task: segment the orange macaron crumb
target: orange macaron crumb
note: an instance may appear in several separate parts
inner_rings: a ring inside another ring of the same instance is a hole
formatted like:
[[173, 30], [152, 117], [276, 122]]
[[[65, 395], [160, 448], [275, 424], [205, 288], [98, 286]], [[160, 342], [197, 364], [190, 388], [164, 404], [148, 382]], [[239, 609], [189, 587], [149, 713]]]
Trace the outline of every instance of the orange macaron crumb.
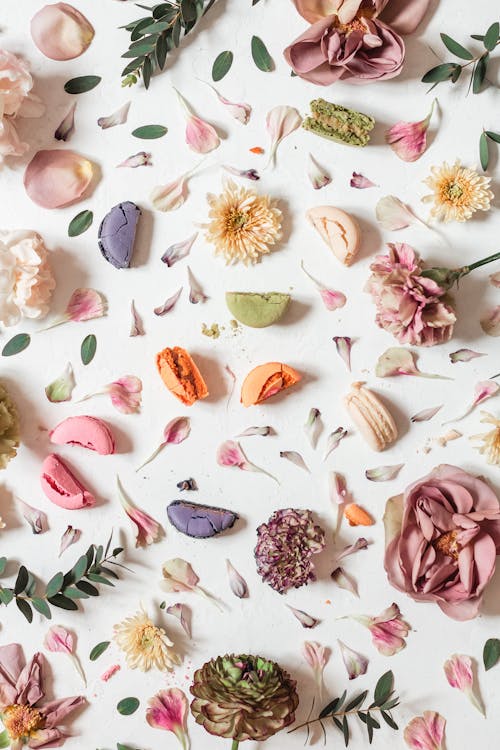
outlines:
[[158, 371], [167, 388], [184, 404], [189, 406], [208, 395], [208, 390], [202, 375], [188, 352], [184, 349], [178, 346], [171, 348], [167, 347], [156, 355], [156, 362]]
[[243, 383], [241, 391], [241, 403], [246, 407], [260, 403], [281, 391], [290, 387], [300, 381], [301, 375], [288, 365], [278, 362], [271, 362], [259, 366], [250, 371]]
[[344, 515], [350, 526], [372, 526], [375, 522], [368, 512], [355, 503], [350, 503], [344, 507]]

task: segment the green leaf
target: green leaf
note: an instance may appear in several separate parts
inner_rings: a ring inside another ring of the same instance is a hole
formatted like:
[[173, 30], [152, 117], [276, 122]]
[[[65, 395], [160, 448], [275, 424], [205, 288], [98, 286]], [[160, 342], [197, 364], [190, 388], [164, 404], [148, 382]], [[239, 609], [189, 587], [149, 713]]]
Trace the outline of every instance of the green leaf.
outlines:
[[89, 334], [83, 339], [81, 346], [81, 358], [83, 365], [88, 365], [93, 359], [95, 355], [97, 343], [96, 338], [94, 334]]
[[479, 147], [480, 161], [483, 171], [487, 171], [489, 161], [489, 157], [488, 140], [485, 132], [482, 132], [480, 136], [479, 143]]
[[273, 70], [274, 64], [265, 44], [259, 37], [253, 35], [251, 42], [251, 49], [252, 57], [257, 68], [264, 72], [269, 72]]
[[133, 714], [139, 708], [140, 702], [137, 698], [133, 697], [129, 697], [123, 699], [119, 701], [116, 708], [118, 712], [122, 715], [127, 716]]
[[93, 582], [102, 584], [110, 586], [114, 586], [114, 584], [110, 581], [105, 578], [105, 577], [95, 573], [88, 573], [86, 577]]
[[490, 131], [485, 131], [486, 136], [497, 143], [500, 143], [500, 134]]
[[19, 569], [14, 587], [14, 594], [16, 596], [24, 591], [27, 585], [29, 580], [29, 576], [28, 571], [25, 566], [21, 565]]
[[75, 216], [71, 221], [68, 228], [68, 237], [75, 237], [83, 233], [89, 229], [92, 224], [93, 220], [93, 212], [89, 210], [84, 210]]
[[51, 619], [51, 613], [50, 608], [45, 600], [37, 597], [31, 598], [31, 603], [34, 609], [40, 614], [48, 619]]
[[425, 83], [439, 83], [451, 79], [456, 72], [456, 68], [462, 68], [458, 63], [443, 63], [427, 71], [422, 78], [421, 81]]
[[142, 72], [144, 85], [147, 90], [149, 87], [153, 70], [151, 59], [148, 55], [143, 64]]
[[333, 714], [336, 709], [340, 699], [336, 698], [326, 705], [322, 710], [319, 715], [319, 718], [321, 719], [331, 714]]
[[88, 565], [88, 560], [86, 555], [82, 555], [77, 561], [73, 567], [71, 571], [71, 577], [73, 581], [79, 581], [84, 575], [87, 569]]
[[368, 694], [368, 690], [365, 690], [349, 702], [347, 704], [344, 709], [345, 712], [351, 711], [352, 709], [356, 708], [362, 704], [366, 698]]
[[475, 57], [472, 53], [448, 35], [442, 32], [440, 35], [443, 42], [447, 49], [453, 54], [458, 57], [462, 59], [471, 60]]
[[474, 94], [480, 93], [487, 71], [487, 67], [489, 59], [489, 54], [485, 53], [478, 61], [473, 75], [473, 82], [472, 89]]
[[232, 51], [227, 50], [220, 53], [216, 58], [213, 64], [212, 71], [212, 78], [214, 82], [220, 81], [227, 74], [231, 67], [233, 62], [234, 56]]
[[397, 731], [399, 728], [395, 721], [392, 718], [389, 714], [382, 710], [381, 715], [385, 722], [393, 729]]
[[483, 41], [484, 39], [484, 35], [471, 34], [471, 38], [479, 41]]
[[90, 75], [88, 76], [82, 76], [71, 79], [64, 84], [64, 89], [67, 93], [76, 95], [90, 91], [98, 85], [102, 79], [98, 76]]
[[14, 594], [12, 589], [2, 589], [4, 588], [0, 589], [0, 602], [5, 605], [7, 605], [11, 603], [14, 597]]
[[161, 35], [158, 39], [155, 50], [155, 55], [157, 64], [159, 69], [162, 71], [165, 65], [168, 51], [167, 39], [165, 35]]
[[159, 125], [147, 125], [145, 126], [141, 126], [132, 131], [132, 136], [142, 139], [157, 139], [162, 137], [166, 134], [168, 130], [165, 126]]
[[339, 697], [338, 702], [336, 708], [337, 711], [341, 708], [346, 698], [348, 692], [344, 691], [340, 698]]
[[395, 696], [397, 697], [392, 698], [381, 705], [380, 708], [387, 711], [392, 709], [399, 705], [399, 697]]
[[142, 65], [146, 56], [140, 56], [128, 63], [126, 67], [122, 71], [120, 75], [125, 76], [131, 73], [135, 73]]
[[171, 37], [174, 48], [179, 46], [182, 27], [181, 24], [180, 19], [177, 19], [173, 26], [172, 31]]
[[75, 584], [76, 588], [84, 592], [90, 596], [99, 596], [99, 590], [89, 582], [82, 580]]
[[47, 599], [54, 606], [62, 609], [70, 611], [74, 611], [78, 610], [78, 604], [71, 599], [59, 593]]
[[488, 29], [484, 37], [484, 46], [488, 51], [492, 51], [496, 46], [499, 40], [500, 36], [500, 22], [494, 22]]
[[25, 333], [21, 333], [16, 335], [7, 342], [4, 346], [2, 350], [2, 356], [11, 356], [17, 354], [21, 352], [29, 346], [31, 339], [29, 335]]
[[24, 599], [16, 598], [16, 604], [18, 608], [24, 616], [29, 623], [31, 623], [33, 619], [33, 613], [31, 607], [28, 602]]
[[[150, 32], [150, 28], [152, 24], [152, 20], [150, 16], [141, 19], [134, 23], [130, 29], [131, 33], [130, 37], [132, 42], [137, 41], [143, 35]], [[146, 28], [148, 31], [146, 32]]]
[[90, 661], [95, 661], [106, 651], [109, 646], [111, 642], [109, 641], [103, 641], [94, 646], [91, 651], [89, 657]]
[[393, 688], [394, 677], [392, 671], [388, 671], [381, 676], [376, 685], [374, 693], [374, 700], [376, 705], [378, 706], [386, 702], [389, 698], [392, 692]]
[[59, 592], [63, 584], [64, 576], [62, 572], [58, 572], [51, 578], [46, 587], [45, 594], [47, 599], [51, 598]]
[[191, 0], [181, 0], [180, 4], [182, 17], [185, 24], [195, 21], [197, 17], [197, 12], [195, 3]]
[[496, 638], [491, 638], [486, 641], [484, 646], [483, 653], [483, 661], [486, 672], [487, 671], [497, 664], [500, 658], [500, 640]]
[[117, 747], [116, 750], [134, 750], [134, 749], [127, 745], [125, 745], [121, 743], [117, 743]]
[[341, 721], [334, 715], [331, 717], [334, 724], [339, 730], [339, 731], [343, 732], [343, 725]]
[[85, 593], [74, 587], [68, 587], [63, 589], [62, 594], [68, 598], [77, 600], [89, 598], [89, 595]]
[[345, 746], [347, 747], [349, 743], [350, 735], [348, 721], [346, 716], [344, 715], [342, 722], [342, 729], [344, 738]]
[[5, 557], [1, 557], [0, 560], [0, 576], [4, 573], [6, 568], [7, 562], [7, 558]]
[[4, 730], [4, 731], [0, 733], [0, 747], [1, 749], [8, 748], [11, 746], [11, 740], [7, 731], [8, 730]]

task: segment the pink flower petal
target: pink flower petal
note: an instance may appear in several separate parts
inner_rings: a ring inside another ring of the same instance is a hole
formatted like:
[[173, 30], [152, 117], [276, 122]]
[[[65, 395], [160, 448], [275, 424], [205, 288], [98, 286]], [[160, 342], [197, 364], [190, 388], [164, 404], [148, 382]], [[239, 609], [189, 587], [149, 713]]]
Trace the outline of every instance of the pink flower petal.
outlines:
[[234, 441], [228, 440], [219, 446], [217, 453], [217, 462], [220, 466], [229, 467], [235, 467], [244, 470], [262, 473], [277, 481], [277, 479], [266, 471], [258, 467], [247, 460], [239, 444]]
[[495, 337], [500, 337], [500, 305], [489, 309], [482, 317], [480, 321], [481, 327], [485, 334]]
[[332, 178], [327, 174], [325, 170], [321, 168], [315, 159], [309, 153], [308, 158], [308, 166], [307, 173], [310, 181], [314, 189], [317, 190], [326, 186], [332, 182]]
[[451, 363], [464, 362], [468, 362], [475, 358], [486, 356], [486, 354], [473, 351], [472, 349], [463, 348], [449, 354], [449, 356]]
[[329, 649], [316, 642], [304, 641], [302, 648], [302, 654], [312, 670], [318, 693], [320, 704], [323, 702], [323, 688], [324, 690], [323, 675], [324, 669], [328, 661], [330, 652]]
[[408, 635], [410, 627], [402, 618], [399, 606], [394, 603], [375, 618], [365, 615], [353, 615], [351, 617], [370, 630], [373, 644], [381, 654], [390, 657], [406, 647], [405, 639]]
[[171, 296], [160, 306], [154, 308], [154, 314], [158, 316], [164, 316], [174, 308], [181, 294], [183, 288], [181, 287], [178, 291]]
[[117, 168], [137, 168], [141, 166], [152, 166], [152, 162], [151, 160], [152, 154], [144, 151], [141, 151], [129, 157], [119, 164], [118, 163]]
[[62, 121], [56, 130], [53, 137], [57, 140], [68, 141], [74, 132], [75, 128], [75, 122], [74, 120], [77, 103], [76, 100], [70, 107], [67, 113]]
[[408, 206], [403, 203], [398, 197], [389, 195], [384, 197], [379, 200], [376, 206], [376, 216], [377, 220], [382, 227], [389, 231], [396, 231], [405, 228], [418, 221], [420, 221], [411, 210]]
[[266, 127], [271, 140], [270, 152], [268, 164], [270, 164], [274, 161], [277, 148], [283, 139], [299, 128], [302, 123], [302, 118], [296, 109], [288, 106], [277, 106], [268, 112], [266, 119]]
[[187, 256], [191, 250], [192, 246], [198, 235], [197, 232], [183, 241], [169, 246], [162, 256], [161, 261], [165, 263], [168, 267], [172, 267], [177, 262]]
[[248, 103], [235, 103], [230, 101], [220, 94], [212, 85], [207, 83], [207, 84], [215, 93], [220, 103], [224, 105], [231, 116], [245, 126], [248, 122], [251, 114], [252, 108]]
[[121, 504], [125, 512], [137, 529], [136, 542], [135, 547], [142, 547], [148, 546], [158, 541], [162, 538], [164, 533], [160, 524], [153, 518], [132, 503], [125, 494], [118, 475], [116, 479], [118, 493]]
[[328, 288], [312, 276], [305, 268], [303, 261], [301, 261], [301, 268], [304, 272], [317, 288], [320, 294], [322, 300], [327, 310], [332, 311], [341, 308], [346, 304], [347, 298], [342, 292]]
[[188, 279], [190, 291], [189, 294], [189, 300], [191, 304], [196, 304], [205, 302], [208, 298], [205, 294], [201, 286], [194, 276], [189, 266], [187, 267], [188, 275]]
[[362, 174], [361, 173], [353, 172], [350, 182], [350, 186], [357, 189], [364, 189], [372, 187], [377, 187], [377, 184], [373, 182]]
[[365, 674], [367, 670], [369, 661], [366, 657], [350, 648], [340, 640], [337, 641], [340, 648], [342, 659], [347, 671], [349, 680], [354, 679], [361, 675]]
[[427, 142], [427, 131], [436, 101], [434, 98], [429, 114], [424, 120], [416, 122], [408, 122], [400, 121], [387, 130], [385, 134], [385, 139], [399, 158], [407, 162], [413, 162], [419, 159], [426, 150]]
[[42, 150], [37, 152], [26, 168], [24, 176], [24, 184], [27, 194], [33, 202], [45, 208], [56, 208], [69, 205], [81, 199], [92, 181], [94, 172], [92, 163], [87, 159], [73, 151], [65, 149], [58, 150]]
[[462, 691], [469, 699], [474, 707], [485, 717], [484, 706], [475, 691], [472, 664], [472, 659], [466, 655], [454, 654], [443, 664], [444, 672], [449, 684], [452, 688], [456, 688]]
[[125, 376], [107, 386], [107, 392], [109, 392], [113, 406], [119, 411], [125, 414], [131, 414], [139, 411], [141, 403], [142, 381], [135, 376]]
[[127, 120], [131, 103], [129, 100], [116, 111], [109, 116], [101, 117], [97, 120], [97, 124], [101, 129], [105, 129], [119, 125], [124, 124]]
[[178, 209], [185, 201], [187, 196], [186, 185], [187, 180], [185, 175], [183, 175], [176, 180], [168, 184], [155, 187], [152, 191], [150, 197], [152, 203], [155, 209], [161, 211], [165, 212]]
[[94, 29], [85, 16], [73, 6], [63, 2], [45, 5], [34, 15], [31, 21], [31, 36], [38, 49], [51, 60], [62, 61], [73, 59], [81, 55], [89, 46], [94, 36]]
[[320, 620], [316, 618], [304, 611], [293, 607], [289, 605], [285, 605], [290, 609], [292, 613], [304, 628], [311, 629], [315, 627], [319, 624]]
[[185, 135], [186, 142], [190, 149], [197, 153], [204, 154], [211, 152], [220, 145], [220, 139], [214, 127], [209, 123], [194, 115], [190, 115], [187, 120]]
[[187, 417], [178, 417], [171, 420], [166, 426], [163, 433], [164, 440], [158, 447], [136, 470], [137, 472], [153, 460], [166, 445], [171, 444], [179, 444], [185, 440], [190, 435], [190, 419]]
[[433, 711], [425, 711], [422, 716], [418, 716], [414, 718], [409, 722], [404, 731], [404, 739], [406, 743], [411, 750], [444, 750], [444, 737], [446, 724], [446, 720], [438, 713]]
[[332, 339], [336, 346], [337, 352], [342, 359], [346, 365], [348, 370], [351, 371], [351, 350], [353, 341], [350, 337], [336, 336]]
[[71, 633], [61, 626], [55, 625], [48, 630], [44, 640], [44, 645], [46, 649], [52, 652], [61, 652], [72, 655], [74, 646], [74, 639]]
[[487, 380], [485, 381], [481, 381], [476, 384], [474, 391], [474, 399], [465, 412], [458, 417], [443, 422], [444, 425], [453, 422], [460, 421], [471, 413], [477, 405], [478, 405], [489, 398], [497, 395], [500, 390], [500, 385], [493, 380]]
[[425, 373], [421, 372], [416, 365], [415, 361], [416, 355], [409, 350], [399, 347], [391, 347], [378, 358], [376, 366], [376, 373], [377, 377], [387, 377], [404, 375], [421, 377], [433, 379], [451, 380], [452, 378], [435, 374]]
[[188, 701], [183, 691], [178, 688], [168, 688], [160, 691], [152, 698], [148, 701], [148, 708], [146, 714], [146, 719], [149, 725], [154, 728], [172, 732], [179, 740], [183, 748], [187, 748], [187, 723]]
[[69, 320], [78, 322], [82, 322], [104, 316], [106, 312], [106, 302], [100, 293], [93, 289], [85, 288], [79, 288], [74, 291], [66, 307], [66, 315]]

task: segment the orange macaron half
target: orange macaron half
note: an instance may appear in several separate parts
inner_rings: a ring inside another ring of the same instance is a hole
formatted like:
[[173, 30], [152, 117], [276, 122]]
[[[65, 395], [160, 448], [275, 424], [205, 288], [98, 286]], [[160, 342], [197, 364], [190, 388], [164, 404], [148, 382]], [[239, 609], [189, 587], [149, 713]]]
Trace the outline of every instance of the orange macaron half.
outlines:
[[271, 362], [256, 367], [249, 372], [242, 385], [241, 392], [241, 403], [246, 407], [260, 403], [266, 400], [279, 392], [296, 384], [301, 379], [301, 375], [291, 367], [283, 363], [277, 362]]
[[156, 363], [158, 371], [164, 383], [171, 393], [185, 405], [190, 406], [198, 400], [208, 397], [208, 389], [200, 372], [189, 353], [183, 348], [176, 346], [172, 348], [167, 347], [156, 355]]

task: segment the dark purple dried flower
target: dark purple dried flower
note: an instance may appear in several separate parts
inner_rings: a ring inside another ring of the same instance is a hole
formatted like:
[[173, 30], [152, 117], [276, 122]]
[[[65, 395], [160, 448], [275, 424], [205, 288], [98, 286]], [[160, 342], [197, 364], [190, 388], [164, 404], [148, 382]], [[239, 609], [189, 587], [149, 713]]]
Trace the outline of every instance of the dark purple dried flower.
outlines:
[[264, 581], [281, 594], [292, 588], [298, 588], [316, 579], [311, 555], [321, 552], [325, 545], [325, 534], [322, 528], [314, 523], [311, 511], [302, 509], [287, 509], [275, 510], [267, 523], [260, 525], [257, 530], [258, 539], [255, 551], [258, 572]]

